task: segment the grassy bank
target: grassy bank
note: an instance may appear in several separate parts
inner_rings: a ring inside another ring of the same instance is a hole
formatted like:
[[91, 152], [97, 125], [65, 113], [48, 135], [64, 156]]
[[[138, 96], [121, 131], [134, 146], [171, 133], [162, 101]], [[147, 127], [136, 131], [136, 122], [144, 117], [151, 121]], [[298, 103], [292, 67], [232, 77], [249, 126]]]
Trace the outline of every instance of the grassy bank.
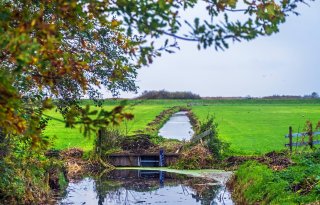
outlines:
[[320, 150], [316, 151], [316, 152], [304, 154], [299, 154], [291, 156], [294, 164], [280, 171], [275, 171], [268, 167], [267, 165], [259, 163], [255, 161], [250, 161], [242, 165], [235, 173], [234, 177], [229, 184], [233, 191], [233, 199], [240, 204], [307, 204], [312, 202], [316, 202], [320, 203]]
[[[320, 101], [316, 99], [290, 99], [286, 100], [282, 99], [278, 100], [262, 99], [243, 99], [239, 100], [143, 100], [132, 100], [128, 101], [128, 111], [132, 112], [135, 116], [134, 120], [123, 123], [119, 128], [128, 134], [132, 134], [138, 130], [144, 130], [148, 123], [152, 121], [158, 114], [172, 106], [184, 106], [189, 105], [197, 117], [201, 120], [205, 119], [209, 114], [216, 115], [216, 120], [219, 124], [219, 135], [222, 140], [230, 143], [230, 155], [246, 155], [263, 154], [273, 150], [279, 150], [283, 149], [286, 142], [284, 136], [288, 131], [288, 126], [293, 126], [295, 132], [302, 131], [305, 121], [308, 120], [315, 122], [320, 119]], [[63, 123], [57, 121], [51, 120], [44, 134], [57, 137], [53, 141], [54, 148], [59, 149], [65, 149], [71, 147], [78, 147], [89, 151], [92, 147], [93, 138], [84, 138], [78, 129], [67, 129]], [[119, 100], [108, 100], [102, 105], [106, 109], [110, 109], [115, 105], [119, 104]], [[52, 110], [46, 114], [62, 119], [61, 115]], [[92, 104], [92, 102], [84, 100], [82, 104]]]

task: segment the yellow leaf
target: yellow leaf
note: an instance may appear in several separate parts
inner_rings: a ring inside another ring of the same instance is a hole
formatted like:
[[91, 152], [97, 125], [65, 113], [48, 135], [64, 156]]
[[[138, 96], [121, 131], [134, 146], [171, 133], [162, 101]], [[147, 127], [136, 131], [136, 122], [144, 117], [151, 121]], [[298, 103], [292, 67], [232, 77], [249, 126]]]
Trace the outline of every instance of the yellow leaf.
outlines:
[[119, 26], [120, 24], [120, 22], [114, 19], [113, 19], [111, 23], [111, 25], [113, 28]]
[[36, 19], [33, 19], [31, 23], [32, 28], [36, 23]]
[[235, 8], [237, 3], [237, 0], [228, 0], [227, 3], [231, 8]]

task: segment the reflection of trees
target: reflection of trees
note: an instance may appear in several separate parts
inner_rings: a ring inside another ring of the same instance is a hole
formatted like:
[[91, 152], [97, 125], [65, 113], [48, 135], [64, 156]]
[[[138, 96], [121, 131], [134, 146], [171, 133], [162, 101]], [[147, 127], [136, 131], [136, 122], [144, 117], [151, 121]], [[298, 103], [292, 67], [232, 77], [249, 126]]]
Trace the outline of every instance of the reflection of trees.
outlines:
[[[213, 199], [215, 199], [216, 198], [218, 194], [220, 189], [221, 189], [221, 185], [216, 185], [212, 184], [214, 181], [213, 180], [209, 181], [205, 179], [201, 178], [191, 178], [188, 180], [184, 181], [184, 184], [192, 189], [192, 191], [194, 191], [195, 192], [191, 194], [192, 198], [195, 198], [197, 202], [202, 202], [200, 203], [204, 205], [208, 205], [212, 204]], [[210, 185], [210, 183], [207, 182], [211, 182], [211, 183]]]
[[196, 192], [194, 193], [196, 194], [192, 194], [192, 198], [195, 198], [197, 202], [200, 201], [202, 202], [200, 203], [204, 205], [208, 205], [212, 204], [213, 199], [216, 198], [219, 192], [220, 187], [221, 189], [220, 185], [211, 186], [213, 185], [209, 186], [205, 186], [205, 188], [202, 187], [201, 189], [202, 189], [200, 193]]
[[[117, 204], [123, 204], [127, 205], [131, 204], [142, 203], [140, 196], [137, 192], [148, 192], [157, 191], [161, 186], [159, 178], [154, 176], [150, 178], [141, 177], [137, 174], [131, 173], [118, 174], [120, 173], [111, 172], [104, 176], [95, 179], [95, 190], [97, 194], [98, 202], [99, 205], [105, 204], [108, 201], [112, 201]], [[220, 186], [218, 185], [212, 185], [208, 184], [208, 180], [201, 178], [195, 178], [184, 175], [175, 174], [171, 173], [166, 173], [165, 181], [165, 187], [175, 187], [180, 186], [184, 195], [189, 195], [197, 201], [204, 205], [211, 204], [213, 200], [219, 192]]]

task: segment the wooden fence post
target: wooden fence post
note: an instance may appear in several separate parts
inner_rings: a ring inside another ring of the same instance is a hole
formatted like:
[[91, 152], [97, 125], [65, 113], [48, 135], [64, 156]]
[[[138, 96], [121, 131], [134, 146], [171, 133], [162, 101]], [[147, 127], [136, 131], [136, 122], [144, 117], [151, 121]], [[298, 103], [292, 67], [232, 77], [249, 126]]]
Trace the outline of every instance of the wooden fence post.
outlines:
[[309, 136], [309, 143], [311, 150], [313, 147], [313, 135], [312, 124], [310, 124], [310, 130], [308, 134]]
[[289, 130], [289, 142], [290, 152], [292, 152], [292, 128], [290, 125]]

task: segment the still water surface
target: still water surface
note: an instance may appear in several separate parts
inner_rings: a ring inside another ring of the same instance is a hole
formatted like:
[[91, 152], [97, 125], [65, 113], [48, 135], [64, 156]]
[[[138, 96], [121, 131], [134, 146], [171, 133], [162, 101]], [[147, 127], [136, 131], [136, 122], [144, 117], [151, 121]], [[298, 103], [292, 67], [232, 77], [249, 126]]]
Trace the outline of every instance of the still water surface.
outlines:
[[88, 204], [93, 205], [97, 204], [102, 205], [117, 205], [146, 204], [150, 205], [155, 204], [173, 205], [177, 204], [190, 205], [201, 204], [205, 205], [216, 204], [233, 204], [230, 198], [230, 194], [225, 188], [225, 187], [215, 181], [202, 178], [191, 177], [189, 176], [161, 171], [135, 170], [115, 170], [110, 172], [106, 175], [98, 178], [88, 177], [76, 182], [70, 183], [63, 198], [57, 203], [61, 205], [77, 204], [81, 205]]
[[159, 135], [165, 138], [176, 139], [181, 140], [185, 139], [186, 140], [190, 140], [194, 133], [191, 123], [186, 111], [183, 111], [173, 114], [170, 118], [159, 131]]

